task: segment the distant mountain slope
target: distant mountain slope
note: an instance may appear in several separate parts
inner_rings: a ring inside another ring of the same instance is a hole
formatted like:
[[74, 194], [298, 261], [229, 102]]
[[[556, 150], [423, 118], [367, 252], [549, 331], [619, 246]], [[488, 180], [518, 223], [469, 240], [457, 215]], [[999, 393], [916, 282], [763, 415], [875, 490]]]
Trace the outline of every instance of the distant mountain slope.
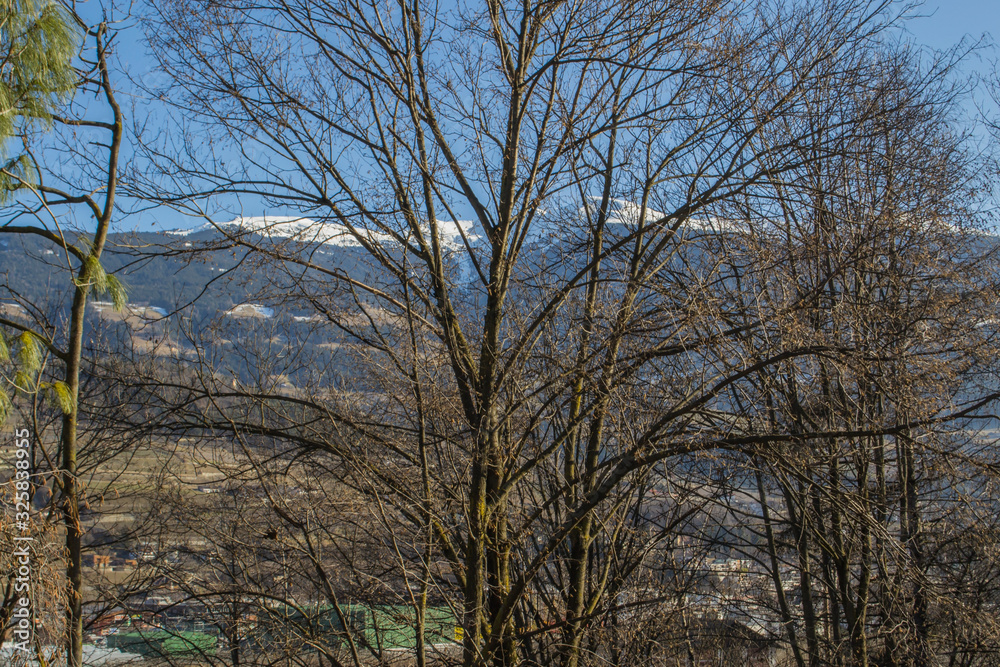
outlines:
[[[110, 235], [104, 263], [107, 270], [116, 274], [126, 286], [130, 304], [160, 308], [167, 312], [190, 305], [188, 313], [197, 318], [214, 317], [244, 303], [260, 302], [281, 293], [281, 282], [294, 280], [294, 271], [266, 273], [247, 256], [247, 249], [229, 241], [227, 236], [305, 256], [316, 266], [340, 271], [355, 278], [378, 278], [379, 271], [359, 242], [359, 235], [391, 254], [399, 252], [400, 244], [388, 234], [362, 230], [352, 232], [342, 225], [293, 216], [254, 216], [190, 229]], [[28, 303], [65, 306], [70, 277], [67, 259], [47, 241], [31, 235], [0, 234], [0, 303], [21, 300]], [[543, 264], [558, 273], [578, 270], [588, 226], [586, 212], [581, 209], [567, 214], [539, 214], [525, 240], [530, 265]], [[487, 260], [485, 238], [476, 222], [438, 222], [440, 240], [456, 287], [475, 285], [477, 277], [466, 243], [480, 256], [481, 264]], [[613, 200], [607, 221], [606, 241], [624, 237], [635, 229], [641, 209], [626, 200]], [[745, 224], [714, 219], [686, 221], [681, 237], [737, 233], [746, 229]], [[663, 213], [647, 208], [645, 219], [647, 224], [662, 217]], [[979, 243], [994, 245], [998, 239], [986, 234]], [[291, 308], [288, 315], [308, 316], [313, 313]]]

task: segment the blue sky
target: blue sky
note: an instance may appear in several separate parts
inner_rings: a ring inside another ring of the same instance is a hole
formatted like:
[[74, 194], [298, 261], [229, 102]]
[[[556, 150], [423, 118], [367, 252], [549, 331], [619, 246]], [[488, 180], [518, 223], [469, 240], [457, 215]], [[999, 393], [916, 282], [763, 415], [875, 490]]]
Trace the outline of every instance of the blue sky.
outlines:
[[907, 27], [915, 41], [939, 49], [945, 49], [955, 45], [967, 37], [977, 39], [985, 33], [992, 33], [993, 38], [1000, 37], [1000, 0], [952, 0], [948, 3], [931, 0], [915, 11], [920, 17], [913, 19]]
[[[969, 46], [980, 41], [983, 47], [966, 59], [963, 68], [972, 81], [976, 75], [989, 76], [1000, 53], [994, 45], [1000, 38], [1000, 0], [928, 0], [911, 11], [912, 19], [905, 22], [904, 39], [938, 50], [947, 50], [964, 42]], [[118, 229], [165, 229], [196, 226], [203, 223], [185, 217], [175, 212], [161, 209], [131, 216], [119, 222]], [[142, 43], [126, 39], [127, 45], [121, 58], [133, 69], [146, 69], [150, 65], [142, 54]], [[1000, 112], [980, 87], [975, 96], [980, 108], [1000, 116]], [[970, 101], [966, 106], [970, 118], [977, 116], [977, 103]]]
[[995, 77], [994, 73], [1000, 54], [1000, 0], [929, 0], [913, 11], [914, 18], [905, 23], [905, 36], [914, 42], [939, 50], [945, 50], [960, 46], [977, 48], [967, 56], [959, 69], [968, 76], [968, 82], [973, 85], [972, 96], [964, 105], [975, 135], [981, 139], [986, 138], [982, 126], [977, 124], [983, 112], [994, 118], [1000, 116], [1000, 110], [989, 94], [986, 83]]

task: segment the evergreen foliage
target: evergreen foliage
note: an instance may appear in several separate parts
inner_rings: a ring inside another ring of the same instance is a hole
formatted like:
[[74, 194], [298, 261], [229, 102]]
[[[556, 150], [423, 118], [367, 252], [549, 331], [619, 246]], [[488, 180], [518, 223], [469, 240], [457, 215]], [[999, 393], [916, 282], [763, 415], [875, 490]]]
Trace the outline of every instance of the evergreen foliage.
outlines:
[[[0, 0], [0, 119], [0, 156], [3, 160], [0, 170], [0, 202], [7, 200], [13, 192], [34, 179], [35, 170], [31, 160], [19, 151], [10, 151], [7, 144], [11, 139], [23, 138], [35, 123], [49, 121], [58, 103], [69, 95], [74, 88], [77, 78], [71, 63], [80, 44], [80, 33], [61, 4], [49, 0]], [[15, 361], [13, 383], [16, 388], [34, 374], [34, 367], [18, 357]], [[28, 356], [33, 363], [34, 342], [27, 332], [21, 336], [20, 356]], [[0, 424], [4, 421], [9, 401], [4, 388], [0, 388]], [[8, 356], [4, 345], [0, 353], [0, 361], [6, 361]], [[60, 404], [65, 405], [62, 395], [56, 390]], [[119, 298], [113, 290], [112, 295], [117, 302]]]
[[0, 4], [0, 73], [0, 140], [20, 135], [31, 122], [49, 119], [57, 102], [71, 92], [76, 81], [71, 62], [79, 46], [79, 34], [61, 6], [50, 0], [3, 0]]

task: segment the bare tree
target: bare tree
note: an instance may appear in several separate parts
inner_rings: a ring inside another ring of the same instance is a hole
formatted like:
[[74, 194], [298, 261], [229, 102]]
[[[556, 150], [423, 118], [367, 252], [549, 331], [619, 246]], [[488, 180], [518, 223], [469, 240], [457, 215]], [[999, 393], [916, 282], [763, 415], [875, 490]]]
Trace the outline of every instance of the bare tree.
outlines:
[[[762, 249], [787, 197], [822, 198], [827, 185], [808, 180], [834, 157], [853, 177], [878, 179], [872, 147], [883, 135], [883, 90], [881, 33], [896, 20], [889, 3], [833, 2], [813, 7], [681, 1], [668, 3], [473, 3], [447, 8], [430, 3], [197, 2], [155, 3], [148, 38], [171, 83], [152, 92], [175, 105], [179, 132], [143, 148], [159, 178], [135, 184], [136, 191], [212, 221], [234, 249], [249, 250], [277, 305], [308, 312], [336, 341], [329, 363], [310, 366], [273, 336], [242, 335], [227, 357], [215, 354], [234, 338], [205, 336], [194, 383], [148, 378], [149, 403], [163, 407], [161, 427], [193, 434], [278, 439], [290, 456], [367, 499], [385, 527], [371, 547], [398, 566], [390, 594], [410, 597], [419, 624], [432, 583], [462, 616], [464, 665], [578, 664], [601, 651], [594, 629], [632, 578], [685, 521], [684, 509], [646, 493], [706, 452], [809, 451], [845, 432], [852, 442], [871, 442], [923, 422], [906, 411], [820, 423], [806, 433], [758, 416], [773, 393], [760, 379], [839, 362], [855, 371], [869, 363], [862, 341], [825, 338], [803, 321], [827, 285], [779, 295], [765, 309], [747, 302], [770, 277]], [[302, 218], [242, 218], [242, 226], [222, 225], [220, 217], [266, 207]], [[855, 254], [822, 275], [840, 279], [869, 256], [860, 252], [870, 233], [861, 229]], [[351, 260], [323, 261], [323, 242], [350, 244]], [[318, 581], [328, 589], [334, 559], [313, 558]], [[306, 525], [270, 496], [267, 501], [288, 526]], [[347, 548], [348, 537], [330, 525], [324, 547]]]
[[[939, 67], [921, 71], [905, 54], [885, 55], [882, 86], [851, 101], [863, 110], [858, 122], [871, 131], [822, 138], [845, 143], [844, 149], [804, 167], [798, 187], [781, 182], [761, 207], [769, 219], [783, 221], [755, 246], [764, 255], [748, 260], [750, 266], [773, 266], [776, 273], [741, 278], [747, 307], [778, 313], [789, 300], [799, 305], [782, 322], [776, 315], [769, 344], [787, 346], [812, 341], [826, 350], [818, 357], [794, 359], [759, 374], [755, 395], [733, 397], [754, 407], [762, 429], [786, 431], [788, 443], [768, 443], [746, 463], [757, 470], [756, 484], [764, 564], [773, 577], [776, 609], [799, 664], [933, 664], [935, 653], [947, 655], [958, 647], [933, 643], [932, 610], [952, 608], [959, 590], [941, 584], [943, 572], [931, 554], [944, 521], [955, 521], [980, 499], [953, 490], [985, 475], [993, 463], [977, 443], [983, 423], [968, 420], [989, 415], [995, 392], [991, 359], [996, 341], [987, 313], [995, 311], [994, 246], [971, 227], [974, 178], [960, 140], [945, 123], [955, 93]], [[818, 109], [830, 104], [829, 95], [815, 99]], [[752, 337], [746, 345], [755, 348], [763, 343]]]

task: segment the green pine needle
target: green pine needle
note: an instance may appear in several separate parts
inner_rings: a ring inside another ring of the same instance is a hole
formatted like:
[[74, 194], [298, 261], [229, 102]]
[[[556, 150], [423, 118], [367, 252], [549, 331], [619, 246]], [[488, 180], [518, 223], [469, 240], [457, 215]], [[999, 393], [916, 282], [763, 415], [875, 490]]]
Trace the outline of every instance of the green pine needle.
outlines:
[[50, 397], [56, 405], [58, 405], [64, 414], [71, 414], [75, 408], [75, 401], [69, 387], [66, 383], [59, 381], [51, 383], [44, 383], [41, 388], [49, 393]]
[[124, 310], [127, 304], [127, 291], [123, 283], [115, 276], [106, 272], [99, 260], [93, 255], [88, 255], [85, 261], [84, 284], [89, 284], [97, 295], [110, 297], [116, 310], [120, 312]]
[[17, 338], [19, 347], [16, 358], [19, 372], [34, 374], [41, 369], [42, 361], [42, 357], [41, 350], [37, 336], [31, 332], [25, 331]]
[[113, 305], [116, 311], [123, 312], [127, 305], [127, 290], [124, 284], [115, 276], [109, 274], [107, 277], [107, 294], [111, 297]]
[[9, 396], [3, 388], [0, 388], [0, 427], [2, 427], [6, 422], [13, 408], [13, 405]]
[[15, 372], [13, 380], [15, 391], [22, 391], [26, 393], [30, 393], [32, 388], [33, 380], [33, 375], [21, 370]]

